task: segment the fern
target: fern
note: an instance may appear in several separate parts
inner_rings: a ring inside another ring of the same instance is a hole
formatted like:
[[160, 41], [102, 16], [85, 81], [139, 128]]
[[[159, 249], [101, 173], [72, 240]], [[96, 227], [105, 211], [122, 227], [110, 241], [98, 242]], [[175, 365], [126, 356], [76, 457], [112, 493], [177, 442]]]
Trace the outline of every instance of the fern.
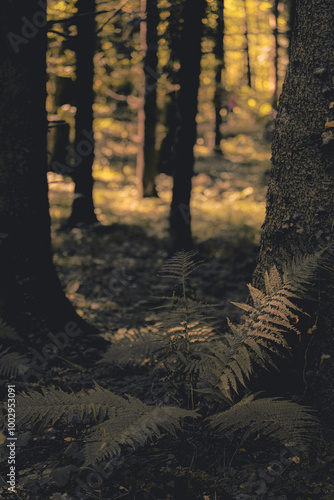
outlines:
[[[9, 349], [0, 352], [0, 374], [7, 378], [12, 378], [16, 377], [25, 373], [29, 370], [29, 361], [27, 357], [19, 354], [15, 352], [8, 352]], [[0, 339], [22, 341], [22, 339], [17, 333], [14, 328], [8, 325], [0, 318]]]
[[228, 434], [243, 431], [243, 440], [253, 435], [261, 434], [261, 436], [277, 440], [281, 442], [293, 442], [295, 446], [301, 448], [308, 447], [318, 435], [318, 421], [311, 412], [309, 408], [304, 407], [290, 401], [277, 398], [265, 398], [256, 400], [254, 394], [246, 397], [229, 409], [223, 412], [210, 417], [207, 419], [211, 427], [215, 428], [221, 432]]
[[5, 323], [1, 317], [0, 319], [0, 339], [8, 339], [21, 341], [22, 339], [13, 328]]
[[0, 375], [3, 375], [4, 377], [12, 379], [20, 375], [24, 375], [29, 369], [29, 362], [27, 358], [23, 355], [13, 352], [7, 352], [8, 350], [0, 353]]
[[201, 265], [203, 261], [195, 262], [194, 258], [198, 255], [196, 251], [181, 251], [175, 253], [165, 264], [162, 269], [160, 276], [165, 279], [167, 278], [174, 280], [178, 283], [184, 283], [185, 279], [196, 269]]
[[239, 384], [245, 386], [251, 375], [255, 364], [267, 369], [270, 365], [275, 368], [274, 355], [282, 352], [282, 348], [287, 351], [289, 347], [286, 338], [286, 334], [292, 331], [300, 335], [299, 331], [295, 326], [299, 320], [299, 314], [308, 314], [295, 304], [304, 298], [315, 279], [319, 268], [320, 255], [312, 255], [294, 263], [290, 268], [286, 267], [282, 279], [275, 266], [265, 276], [265, 293], [249, 285], [249, 289], [254, 305], [233, 303], [246, 312], [242, 323], [235, 325], [228, 320], [232, 335], [226, 334], [219, 345], [209, 348], [212, 352], [211, 363], [207, 365], [209, 371], [219, 377], [217, 384], [220, 388], [224, 396], [231, 400], [233, 393], [237, 393]]
[[41, 389], [42, 392], [32, 391], [17, 396], [18, 416], [18, 423], [22, 426], [32, 425], [34, 426], [40, 423], [47, 425], [54, 424], [61, 419], [68, 423], [75, 421], [82, 421], [88, 418], [94, 418], [98, 420], [102, 420], [108, 417], [113, 408], [118, 407], [126, 406], [126, 402], [123, 397], [118, 396], [96, 384], [94, 388], [87, 391], [83, 390], [78, 393], [68, 393], [60, 389]]
[[120, 453], [122, 444], [133, 446], [137, 443], [143, 445], [151, 438], [160, 434], [160, 429], [173, 434], [180, 428], [180, 420], [189, 416], [196, 417], [196, 412], [189, 411], [172, 407], [165, 407], [149, 406], [134, 397], [123, 398], [96, 384], [94, 388], [87, 391], [81, 391], [77, 394], [65, 392], [59, 389], [45, 389], [41, 392], [33, 391], [17, 396], [18, 422], [19, 426], [35, 425], [39, 423], [45, 425], [52, 425], [62, 419], [66, 424], [89, 419], [93, 419], [102, 423], [92, 428], [87, 438], [85, 449], [86, 464], [100, 460], [106, 456], [114, 456]]
[[157, 335], [157, 330], [153, 328], [144, 328], [139, 330], [133, 329], [124, 332], [120, 331], [114, 336], [112, 344], [98, 363], [109, 363], [120, 367], [124, 367], [128, 365], [137, 366], [142, 366], [150, 361], [155, 351], [160, 348], [162, 344], [162, 340], [161, 336]]
[[85, 449], [86, 465], [103, 459], [109, 457], [113, 458], [121, 453], [121, 446], [126, 445], [134, 448], [138, 445], [144, 446], [147, 441], [155, 436], [159, 436], [161, 430], [165, 431], [175, 436], [176, 430], [180, 429], [180, 421], [186, 417], [197, 417], [195, 412], [173, 407], [169, 407], [149, 406], [142, 403], [136, 398], [129, 397], [126, 403], [128, 407], [115, 409], [113, 417], [92, 429], [87, 437]]

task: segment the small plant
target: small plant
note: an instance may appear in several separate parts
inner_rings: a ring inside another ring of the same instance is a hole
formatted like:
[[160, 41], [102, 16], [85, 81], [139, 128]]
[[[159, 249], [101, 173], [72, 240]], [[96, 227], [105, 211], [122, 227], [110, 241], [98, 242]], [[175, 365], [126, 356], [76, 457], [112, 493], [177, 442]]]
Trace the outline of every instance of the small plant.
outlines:
[[[100, 363], [119, 365], [143, 365], [159, 374], [163, 373], [176, 391], [178, 406], [147, 404], [131, 396], [122, 397], [97, 384], [93, 388], [74, 393], [53, 387], [27, 391], [17, 396], [17, 427], [23, 431], [28, 430], [28, 440], [34, 428], [62, 425], [75, 427], [80, 433], [74, 455], [79, 464], [76, 471], [103, 460], [115, 461], [129, 447], [136, 449], [163, 435], [182, 436], [187, 444], [194, 439], [201, 440], [203, 433], [210, 439], [210, 446], [214, 446], [216, 437], [242, 436], [242, 442], [251, 436], [275, 439], [282, 443], [292, 443], [298, 450], [310, 446], [317, 435], [317, 420], [310, 409], [284, 399], [263, 397], [249, 393], [247, 387], [258, 366], [268, 369], [274, 366], [277, 356], [289, 351], [288, 334], [301, 335], [297, 327], [300, 315], [304, 314], [301, 304], [315, 280], [319, 266], [319, 256], [311, 256], [285, 270], [282, 277], [275, 267], [265, 277], [265, 293], [249, 285], [253, 304], [235, 304], [246, 312], [237, 326], [228, 321], [230, 331], [221, 333], [217, 329], [217, 318], [210, 307], [197, 301], [195, 291], [190, 279], [192, 273], [202, 263], [196, 263], [194, 252], [180, 252], [170, 259], [162, 270], [161, 277], [171, 283], [171, 294], [159, 298], [162, 302], [158, 309], [160, 313], [155, 324], [140, 329], [120, 332]], [[62, 484], [66, 483], [72, 470], [70, 465], [57, 470], [52, 477], [61, 477]], [[10, 328], [1, 323], [0, 336], [16, 335]], [[0, 371], [14, 374], [10, 358], [2, 368], [0, 359]], [[193, 425], [181, 425], [189, 416]], [[199, 444], [204, 450], [208, 443]]]

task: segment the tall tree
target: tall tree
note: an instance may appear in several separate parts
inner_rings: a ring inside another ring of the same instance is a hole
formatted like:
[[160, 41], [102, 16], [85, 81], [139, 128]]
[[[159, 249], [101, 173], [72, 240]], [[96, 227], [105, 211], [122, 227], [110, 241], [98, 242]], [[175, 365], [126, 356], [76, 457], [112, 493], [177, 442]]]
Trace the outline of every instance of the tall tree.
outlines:
[[143, 108], [139, 110], [138, 117], [138, 128], [139, 136], [142, 138], [137, 158], [137, 170], [138, 188], [140, 196], [149, 197], [156, 196], [155, 179], [157, 171], [156, 136], [157, 114], [157, 92], [158, 70], [158, 35], [157, 31], [159, 20], [159, 12], [156, 0], [141, 0], [141, 9], [142, 15], [147, 19], [145, 24], [142, 20], [141, 27], [141, 40], [142, 50], [146, 52], [144, 59], [144, 72], [145, 78]]
[[77, 109], [75, 123], [76, 130], [75, 135], [75, 155], [72, 175], [75, 185], [75, 189], [71, 215], [68, 222], [70, 226], [75, 226], [81, 223], [92, 224], [98, 222], [94, 211], [93, 194], [93, 179], [92, 170], [94, 158], [93, 112], [94, 94], [93, 90], [94, 72], [94, 57], [96, 40], [95, 25], [95, 16], [96, 4], [95, 0], [77, 0], [77, 33], [75, 45], [76, 57], [76, 105]]
[[[334, 200], [334, 103], [334, 63], [333, 50], [334, 28], [334, 13], [332, 0], [298, 0], [294, 28], [292, 38], [290, 60], [279, 104], [277, 123], [272, 145], [272, 169], [267, 198], [266, 216], [263, 228], [259, 260], [254, 276], [254, 285], [263, 287], [263, 273], [275, 264], [281, 269], [283, 262], [290, 261], [300, 254], [312, 253], [318, 249], [327, 247], [333, 240]], [[315, 357], [316, 368], [312, 371], [313, 379], [308, 381], [313, 389], [313, 397], [321, 397], [325, 389], [329, 395], [334, 393], [332, 380], [334, 349], [332, 335], [334, 330], [333, 299], [333, 292], [322, 283], [320, 289], [322, 296], [318, 318], [316, 340], [312, 347], [312, 357]], [[325, 373], [326, 365], [320, 361], [322, 353], [329, 354], [331, 361], [326, 364], [332, 367], [330, 372]], [[321, 409], [325, 410], [323, 400]], [[327, 384], [332, 384], [330, 391]]]
[[194, 147], [196, 140], [196, 121], [198, 98], [199, 81], [201, 66], [201, 42], [203, 27], [202, 20], [204, 16], [206, 4], [205, 0], [185, 0], [182, 18], [183, 24], [182, 39], [180, 45], [180, 89], [178, 99], [178, 107], [180, 119], [180, 125], [177, 137], [173, 194], [170, 216], [170, 251], [174, 252], [181, 249], [190, 249], [193, 245], [191, 231], [190, 203], [192, 178], [194, 165]]
[[1, 88], [0, 111], [0, 135], [1, 139], [0, 158], [0, 272], [1, 279], [0, 294], [0, 316], [14, 326], [25, 330], [31, 318], [43, 318], [54, 331], [63, 330], [67, 321], [75, 321], [78, 326], [87, 326], [75, 312], [63, 292], [52, 261], [46, 171], [47, 173], [47, 149], [46, 145], [47, 121], [45, 105], [46, 95], [46, 12], [42, 2], [19, 0], [15, 1], [3, 0], [0, 5], [0, 27], [1, 37], [0, 74]]
[[[73, 84], [72, 79], [68, 77], [60, 76], [57, 71], [49, 71], [49, 82], [51, 89], [50, 93], [51, 101], [51, 112], [48, 135], [48, 157], [49, 165], [52, 169], [52, 163], [55, 162], [66, 164], [66, 149], [69, 145], [70, 135], [70, 127], [68, 123], [60, 118], [58, 114], [59, 108], [65, 104], [73, 104]], [[49, 46], [57, 58], [63, 57], [68, 45], [66, 40], [69, 36], [69, 30], [66, 24], [63, 29], [64, 35], [64, 39], [54, 41], [52, 45]]]
[[177, 134], [180, 123], [178, 108], [178, 93], [176, 89], [179, 87], [179, 73], [178, 69], [180, 64], [180, 54], [182, 27], [179, 21], [182, 15], [182, 10], [183, 2], [179, 0], [172, 3], [169, 9], [170, 14], [165, 36], [167, 38], [169, 47], [169, 55], [167, 63], [164, 70], [167, 75], [168, 81], [172, 88], [171, 92], [166, 95], [164, 119], [165, 135], [161, 143], [158, 161], [158, 168], [159, 172], [169, 175], [173, 175], [175, 170], [174, 162]]
[[221, 131], [222, 119], [221, 113], [224, 88], [223, 90], [222, 76], [225, 66], [224, 39], [224, 32], [225, 28], [224, 21], [224, 0], [218, 0], [218, 16], [215, 45], [216, 66], [215, 85], [214, 103], [215, 109], [215, 152], [222, 154], [221, 145], [222, 135]]

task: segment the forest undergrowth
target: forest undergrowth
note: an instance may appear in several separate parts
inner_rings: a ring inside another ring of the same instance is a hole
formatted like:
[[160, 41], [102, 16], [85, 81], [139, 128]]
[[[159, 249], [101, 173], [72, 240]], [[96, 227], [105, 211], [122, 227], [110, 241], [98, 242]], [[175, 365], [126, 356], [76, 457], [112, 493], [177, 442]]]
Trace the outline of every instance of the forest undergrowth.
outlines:
[[[110, 342], [147, 335], [160, 319], [157, 297], [167, 297], [170, 284], [160, 275], [167, 258], [168, 211], [171, 194], [171, 179], [161, 174], [157, 184], [159, 198], [139, 200], [136, 195], [134, 158], [117, 158], [109, 168], [95, 168], [95, 201], [102, 226], [98, 228], [75, 228], [68, 232], [61, 229], [70, 212], [72, 185], [55, 174], [49, 174], [54, 259], [59, 275], [68, 297], [82, 317], [97, 327], [106, 343], [93, 345], [75, 337], [60, 350], [58, 357], [37, 370], [39, 376], [17, 384], [17, 390], [38, 391], [43, 387], [76, 393], [84, 389], [97, 391], [92, 400], [93, 416], [97, 423], [99, 417], [97, 394], [103, 399], [102, 388], [122, 397], [136, 397], [145, 405], [182, 407], [180, 385], [160, 368], [151, 371], [148, 358], [140, 365], [131, 362], [131, 341], [129, 345], [129, 362], [100, 363]], [[183, 432], [177, 429], [173, 438], [165, 431], [158, 433], [142, 448], [134, 441], [132, 449], [125, 447], [120, 458], [111, 463], [107, 472], [96, 465], [78, 466], [80, 441], [89, 426], [86, 413], [79, 422], [64, 418], [39, 425], [32, 436], [32, 423], [20, 437], [20, 473], [16, 498], [61, 500], [83, 498], [139, 500], [143, 499], [170, 500], [200, 499], [207, 500], [235, 498], [239, 500], [274, 499], [330, 499], [334, 497], [333, 469], [334, 463], [334, 445], [329, 443], [320, 454], [315, 448], [306, 459], [293, 442], [273, 443], [268, 437], [261, 440], [256, 432], [249, 441], [239, 432], [229, 439], [211, 433], [203, 423], [196, 424], [193, 417], [185, 421]], [[227, 330], [227, 317], [237, 324], [242, 313], [232, 302], [246, 302], [249, 293], [246, 284], [250, 283], [259, 247], [260, 228], [264, 217], [266, 188], [270, 163], [270, 146], [259, 137], [240, 134], [225, 140], [224, 157], [215, 157], [199, 145], [193, 183], [192, 224], [197, 255], [193, 258], [202, 264], [194, 267], [189, 284], [191, 297], [200, 303], [214, 306], [218, 330]], [[198, 409], [209, 417], [212, 406], [203, 404], [200, 394], [189, 407], [189, 393], [186, 406], [192, 411]], [[34, 346], [34, 352], [41, 353], [45, 344], [45, 336], [41, 335]], [[175, 288], [173, 294], [176, 301], [180, 290]]]

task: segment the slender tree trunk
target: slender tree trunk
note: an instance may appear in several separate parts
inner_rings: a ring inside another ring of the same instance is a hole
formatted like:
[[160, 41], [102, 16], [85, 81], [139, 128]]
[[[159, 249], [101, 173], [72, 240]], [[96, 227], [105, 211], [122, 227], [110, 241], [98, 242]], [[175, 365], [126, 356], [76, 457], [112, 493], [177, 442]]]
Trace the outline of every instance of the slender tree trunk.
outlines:
[[140, 196], [149, 197], [157, 196], [155, 185], [155, 179], [157, 172], [156, 136], [157, 114], [157, 83], [159, 76], [157, 72], [158, 60], [157, 52], [158, 48], [158, 38], [157, 29], [159, 21], [159, 13], [156, 0], [142, 0], [142, 13], [146, 15], [146, 25], [141, 22], [142, 30], [142, 50], [147, 52], [144, 59], [145, 91], [143, 109], [139, 112], [140, 125], [142, 140], [141, 147], [144, 149], [138, 154], [137, 161], [137, 173], [139, 193]]
[[75, 226], [82, 223], [87, 224], [93, 224], [98, 222], [94, 211], [93, 194], [93, 180], [92, 169], [94, 158], [93, 112], [94, 94], [93, 90], [94, 70], [94, 58], [96, 38], [95, 31], [95, 0], [77, 0], [78, 15], [77, 22], [76, 53], [76, 115], [75, 150], [72, 176], [75, 184], [75, 190], [72, 208], [72, 212], [68, 222], [69, 226]]
[[190, 249], [193, 245], [191, 231], [190, 202], [194, 160], [193, 148], [196, 141], [196, 121], [198, 98], [199, 81], [201, 65], [201, 52], [202, 22], [205, 12], [205, 0], [185, 0], [183, 15], [184, 20], [182, 38], [180, 46], [180, 88], [178, 105], [180, 116], [180, 128], [177, 139], [173, 194], [170, 217], [170, 251], [174, 252], [183, 249]]
[[222, 136], [221, 128], [222, 122], [222, 118], [221, 114], [223, 94], [224, 91], [222, 83], [222, 74], [225, 68], [224, 47], [224, 0], [218, 0], [218, 21], [215, 45], [216, 66], [215, 85], [214, 105], [215, 107], [215, 153], [222, 154], [221, 144]]
[[247, 83], [249, 88], [253, 87], [252, 86], [252, 81], [251, 66], [250, 61], [249, 44], [248, 23], [248, 15], [247, 4], [247, 0], [243, 0], [244, 4], [245, 20], [245, 30], [244, 34], [245, 38], [245, 52], [246, 56], [247, 72]]
[[[52, 114], [48, 117], [50, 121], [48, 133], [48, 161], [50, 170], [52, 170], [52, 164], [55, 162], [66, 165], [67, 149], [70, 143], [70, 125], [60, 118], [58, 114], [59, 108], [65, 104], [69, 104], [74, 105], [73, 99], [74, 95], [73, 88], [73, 82], [71, 78], [66, 78], [55, 73], [49, 73], [49, 81], [51, 88], [48, 98], [51, 98]], [[53, 54], [58, 58], [63, 57], [68, 44], [66, 40], [61, 40], [58, 45], [53, 50]], [[63, 31], [65, 36], [69, 36], [69, 26], [63, 25]]]
[[[259, 261], [254, 276], [254, 285], [263, 288], [263, 273], [274, 265], [281, 269], [283, 262], [289, 262], [297, 256], [307, 254], [326, 247], [333, 242], [334, 198], [334, 127], [333, 100], [334, 63], [333, 50], [334, 26], [334, 13], [332, 0], [298, 0], [297, 9], [291, 47], [291, 56], [279, 104], [277, 123], [272, 146], [272, 160], [273, 164], [267, 197], [267, 207], [261, 242]], [[307, 363], [305, 374], [309, 369], [308, 385], [310, 400], [325, 412], [327, 411], [324, 398], [334, 394], [333, 380], [334, 364], [333, 366], [334, 348], [332, 335], [334, 330], [333, 299], [333, 290], [328, 289], [322, 282], [319, 291], [322, 297], [318, 312], [317, 331], [307, 361], [311, 360], [311, 367]], [[325, 353], [328, 357], [326, 364], [320, 357]], [[332, 409], [333, 399], [328, 407]]]
[[170, 8], [169, 24], [167, 30], [167, 36], [169, 44], [169, 58], [166, 67], [166, 71], [169, 83], [175, 88], [166, 96], [165, 120], [164, 123], [166, 131], [165, 136], [162, 141], [159, 153], [158, 164], [158, 168], [159, 172], [173, 176], [175, 171], [175, 154], [177, 134], [180, 125], [180, 121], [178, 107], [178, 93], [175, 89], [179, 84], [179, 72], [176, 68], [180, 61], [181, 33], [179, 19], [182, 14], [180, 3], [173, 3]]
[[[0, 272], [1, 279], [0, 298], [0, 316], [23, 332], [34, 326], [37, 319], [46, 319], [50, 327], [55, 331], [63, 330], [67, 321], [75, 321], [78, 326], [87, 326], [75, 312], [63, 292], [52, 261], [46, 173], [47, 169], [47, 121], [45, 105], [46, 95], [46, 23], [41, 22], [46, 15], [42, 2], [18, 0], [14, 3], [10, 0], [3, 0], [0, 5], [0, 19], [2, 43], [0, 62], [1, 99], [0, 104], [0, 135], [1, 139], [0, 158]], [[38, 19], [39, 27], [34, 24], [33, 19]]]
[[165, 114], [165, 122], [166, 134], [162, 141], [160, 148], [158, 169], [160, 173], [164, 173], [173, 177], [175, 169], [175, 162], [174, 162], [176, 142], [177, 133], [179, 126], [179, 118], [177, 98], [177, 91], [173, 91], [168, 95], [167, 100]]

